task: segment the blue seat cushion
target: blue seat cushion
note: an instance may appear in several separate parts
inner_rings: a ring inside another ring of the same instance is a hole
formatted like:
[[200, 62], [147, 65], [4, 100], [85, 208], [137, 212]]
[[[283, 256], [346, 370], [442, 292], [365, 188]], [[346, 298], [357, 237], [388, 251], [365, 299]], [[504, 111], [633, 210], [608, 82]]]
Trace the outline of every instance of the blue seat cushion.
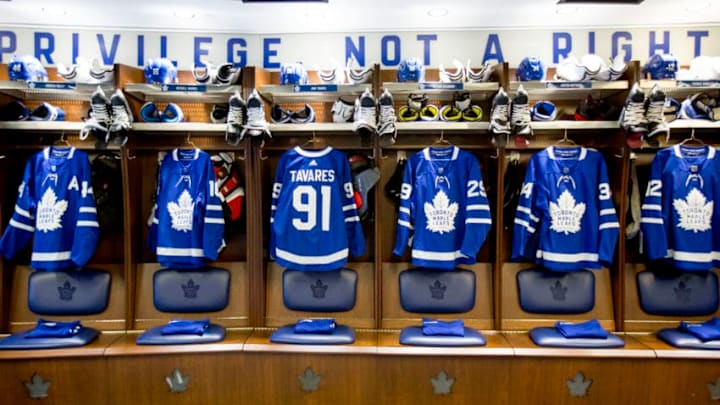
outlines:
[[595, 278], [591, 271], [583, 270], [572, 272], [556, 272], [543, 269], [528, 269], [517, 272], [517, 284], [520, 308], [528, 313], [549, 314], [577, 314], [589, 312], [594, 308], [595, 300]]
[[307, 345], [328, 345], [351, 344], [355, 341], [355, 332], [351, 327], [344, 325], [337, 325], [335, 329], [332, 333], [294, 333], [295, 324], [280, 327], [270, 335], [270, 341], [274, 343], [296, 344]]
[[403, 271], [399, 274], [399, 284], [400, 304], [405, 311], [416, 313], [463, 313], [472, 310], [475, 305], [475, 296], [476, 292], [475, 274], [471, 271], [460, 269], [450, 271], [416, 268]]
[[283, 301], [286, 308], [298, 311], [321, 312], [339, 312], [351, 310], [355, 305], [356, 300], [357, 274], [354, 270], [343, 268], [333, 271], [313, 271], [309, 272], [290, 270], [285, 270], [283, 274]]
[[227, 306], [229, 298], [230, 272], [224, 269], [208, 267], [201, 269], [184, 270], [174, 269], [161, 269], [154, 273], [153, 280], [153, 291], [154, 305], [159, 311], [181, 313], [213, 312], [222, 310]]
[[720, 350], [720, 340], [703, 341], [691, 334], [676, 328], [668, 328], [658, 331], [657, 336], [662, 340], [671, 345], [679, 348], [692, 349], [715, 350]]
[[410, 326], [403, 329], [400, 334], [399, 343], [406, 345], [421, 346], [442, 347], [484, 346], [487, 342], [484, 336], [477, 330], [467, 327], [464, 328], [464, 336], [453, 336], [427, 335], [423, 334], [422, 326]]
[[33, 329], [18, 332], [0, 340], [0, 349], [5, 350], [19, 350], [56, 349], [85, 346], [93, 341], [100, 334], [96, 329], [87, 327], [81, 327], [79, 332], [73, 336], [60, 338], [55, 337], [41, 338], [28, 338], [24, 337]]
[[136, 339], [136, 344], [141, 345], [169, 345], [192, 344], [198, 344], [218, 342], [223, 340], [225, 336], [225, 328], [219, 325], [211, 323], [202, 335], [192, 334], [182, 335], [184, 334], [163, 335], [161, 331], [165, 325], [156, 326], [147, 330]]
[[611, 334], [606, 338], [565, 338], [555, 327], [539, 327], [530, 330], [529, 335], [533, 342], [539, 346], [570, 348], [615, 348], [622, 347], [626, 344], [619, 336]]
[[104, 311], [108, 304], [111, 279], [110, 273], [103, 270], [82, 269], [69, 271], [50, 272], [36, 271], [30, 274], [28, 284], [28, 307], [34, 313], [42, 315], [85, 315], [96, 314]]
[[637, 283], [640, 306], [646, 313], [654, 315], [677, 316], [695, 316], [712, 314], [717, 312], [720, 298], [718, 287], [718, 279], [715, 273], [709, 272], [698, 273], [678, 272], [664, 272], [647, 270], [637, 273]]

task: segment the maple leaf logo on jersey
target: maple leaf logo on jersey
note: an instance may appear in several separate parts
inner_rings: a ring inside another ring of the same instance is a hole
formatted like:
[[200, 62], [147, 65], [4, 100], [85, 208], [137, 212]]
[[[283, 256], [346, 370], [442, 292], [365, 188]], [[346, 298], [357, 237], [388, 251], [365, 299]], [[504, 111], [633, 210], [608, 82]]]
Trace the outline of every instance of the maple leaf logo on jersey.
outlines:
[[558, 199], [557, 204], [550, 201], [551, 229], [559, 233], [561, 232], [565, 234], [576, 233], [581, 230], [581, 221], [586, 209], [585, 203], [577, 203], [571, 193], [566, 189]]
[[432, 204], [426, 202], [424, 205], [424, 210], [427, 224], [426, 229], [432, 232], [444, 233], [448, 233], [455, 230], [454, 220], [458, 210], [458, 205], [455, 201], [450, 205], [450, 200], [444, 191], [440, 190], [434, 198]]
[[43, 232], [49, 232], [54, 231], [62, 227], [61, 221], [62, 217], [66, 210], [68, 204], [66, 200], [57, 201], [57, 196], [52, 188], [48, 188], [43, 195], [39, 203], [38, 202], [36, 228]]
[[688, 194], [685, 200], [676, 198], [673, 202], [673, 206], [676, 210], [680, 218], [677, 226], [682, 229], [695, 232], [703, 232], [711, 229], [711, 219], [713, 211], [713, 201], [708, 202], [705, 196], [697, 188], [693, 188]]
[[171, 217], [172, 222], [171, 227], [178, 231], [187, 232], [192, 231], [194, 206], [195, 205], [190, 194], [187, 190], [184, 190], [180, 196], [177, 203], [173, 202], [168, 202], [168, 211]]

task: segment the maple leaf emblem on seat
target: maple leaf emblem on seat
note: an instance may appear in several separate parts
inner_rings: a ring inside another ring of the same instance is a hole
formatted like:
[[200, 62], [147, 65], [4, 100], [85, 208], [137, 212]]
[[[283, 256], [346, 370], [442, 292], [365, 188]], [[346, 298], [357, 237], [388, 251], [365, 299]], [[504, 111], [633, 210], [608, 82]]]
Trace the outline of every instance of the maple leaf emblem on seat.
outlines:
[[577, 203], [571, 193], [566, 189], [558, 198], [557, 203], [551, 202], [549, 207], [551, 219], [551, 224], [550, 229], [560, 233], [561, 232], [565, 234], [576, 233], [581, 230], [581, 221], [586, 209], [585, 203]]
[[195, 205], [190, 194], [187, 190], [184, 190], [180, 196], [177, 203], [173, 202], [169, 202], [167, 208], [172, 220], [171, 227], [178, 231], [187, 232], [192, 231], [194, 206]]
[[52, 188], [47, 188], [38, 204], [37, 215], [36, 229], [43, 232], [50, 232], [62, 228], [61, 219], [67, 208], [68, 204], [66, 200], [57, 201], [57, 196]]
[[672, 204], [679, 216], [679, 221], [677, 225], [679, 228], [696, 233], [706, 231], [711, 229], [711, 220], [713, 212], [713, 207], [714, 203], [711, 200], [709, 203], [703, 193], [694, 187], [688, 194], [685, 200], [681, 199], [675, 199]]
[[427, 202], [424, 205], [424, 210], [427, 224], [426, 229], [432, 232], [447, 233], [454, 231], [455, 227], [454, 221], [458, 210], [458, 205], [455, 201], [451, 204], [449, 199], [445, 192], [440, 189], [435, 196], [431, 204]]

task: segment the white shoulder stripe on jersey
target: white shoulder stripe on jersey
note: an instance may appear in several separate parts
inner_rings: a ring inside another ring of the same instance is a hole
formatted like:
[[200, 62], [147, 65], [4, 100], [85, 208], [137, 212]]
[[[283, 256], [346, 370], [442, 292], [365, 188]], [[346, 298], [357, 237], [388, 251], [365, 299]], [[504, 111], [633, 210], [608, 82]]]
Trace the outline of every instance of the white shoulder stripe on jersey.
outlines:
[[360, 220], [359, 216], [352, 216], [354, 217], [349, 217], [345, 218], [345, 221], [346, 223], [351, 222], [356, 222], [360, 221]]
[[97, 213], [96, 207], [80, 207], [79, 212], [82, 213]]
[[613, 215], [616, 213], [614, 208], [605, 208], [607, 209], [602, 209], [599, 213], [600, 216], [609, 215]]
[[532, 214], [531, 210], [527, 207], [518, 205], [517, 210], [518, 211], [522, 212], [528, 215], [533, 222], [538, 222], [539, 220], [539, 218]]
[[536, 229], [530, 225], [531, 224], [527, 221], [519, 219], [515, 218], [517, 219], [514, 219], [514, 223], [522, 226], [526, 228], [528, 232], [533, 233], [534, 233]]
[[617, 222], [607, 222], [609, 223], [604, 223], [599, 225], [599, 230], [615, 228], [619, 228], [619, 223]]
[[223, 218], [210, 218], [206, 217], [204, 220], [205, 223], [212, 224], [225, 224], [225, 222]]
[[204, 257], [203, 249], [189, 248], [180, 248], [160, 247], [156, 247], [156, 255], [179, 257], [183, 256], [190, 257]]
[[349, 250], [346, 248], [331, 254], [318, 256], [312, 256], [298, 255], [275, 247], [275, 257], [294, 263], [306, 265], [317, 265], [330, 264], [347, 258]]
[[536, 257], [545, 259], [545, 260], [564, 263], [573, 263], [581, 261], [585, 261], [598, 262], [599, 256], [597, 253], [583, 252], [571, 254], [549, 252], [541, 250], [537, 250]]
[[30, 232], [34, 232], [35, 228], [32, 226], [21, 223], [13, 219], [9, 220], [9, 225], [14, 227], [20, 229]]
[[641, 207], [642, 210], [657, 211], [662, 211], [662, 208], [660, 204], [643, 204]]
[[485, 210], [489, 211], [490, 210], [489, 205], [485, 204], [472, 204], [467, 206], [467, 211], [480, 210]]
[[27, 210], [23, 209], [17, 205], [15, 205], [15, 212], [22, 216], [27, 218], [30, 219], [34, 219], [34, 215], [33, 217]]
[[81, 220], [77, 221], [77, 226], [80, 227], [99, 227], [99, 223], [96, 221], [90, 221]]
[[414, 229], [413, 225], [411, 224], [407, 221], [402, 220], [398, 220], [398, 225], [403, 226], [412, 230]]
[[31, 256], [31, 261], [37, 261], [41, 262], [46, 261], [54, 261], [69, 260], [71, 256], [71, 251], [61, 251], [59, 252], [33, 252]]
[[664, 225], [664, 222], [662, 218], [654, 218], [645, 217], [641, 218], [641, 223], [656, 224]]

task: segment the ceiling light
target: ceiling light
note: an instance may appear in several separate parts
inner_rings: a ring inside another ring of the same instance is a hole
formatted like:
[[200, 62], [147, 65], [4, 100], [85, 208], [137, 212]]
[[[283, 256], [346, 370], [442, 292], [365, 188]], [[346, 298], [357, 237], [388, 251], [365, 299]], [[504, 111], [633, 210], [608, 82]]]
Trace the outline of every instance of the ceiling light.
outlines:
[[449, 10], [445, 8], [441, 8], [437, 7], [439, 8], [433, 8], [429, 10], [428, 10], [427, 14], [432, 17], [442, 17], [447, 15]]

